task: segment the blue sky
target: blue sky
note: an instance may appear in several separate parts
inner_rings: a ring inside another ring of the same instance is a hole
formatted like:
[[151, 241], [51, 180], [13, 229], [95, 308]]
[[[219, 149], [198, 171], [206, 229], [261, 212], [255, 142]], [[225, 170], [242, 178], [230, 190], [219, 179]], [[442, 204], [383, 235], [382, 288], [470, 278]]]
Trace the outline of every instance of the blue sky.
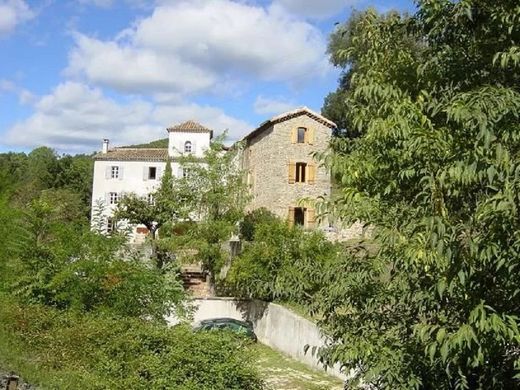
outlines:
[[305, 105], [319, 112], [325, 96], [336, 87], [339, 70], [332, 68], [325, 53], [328, 37], [336, 22], [345, 21], [352, 10], [373, 6], [382, 11], [391, 10], [412, 11], [414, 6], [411, 0], [144, 0], [0, 0], [0, 151], [27, 151], [42, 145], [53, 147], [60, 153], [90, 152], [99, 149], [102, 138], [110, 138], [112, 145], [123, 145], [165, 138], [165, 127], [190, 119], [196, 120], [220, 133], [227, 128], [230, 140], [239, 139], [263, 121], [281, 112]]

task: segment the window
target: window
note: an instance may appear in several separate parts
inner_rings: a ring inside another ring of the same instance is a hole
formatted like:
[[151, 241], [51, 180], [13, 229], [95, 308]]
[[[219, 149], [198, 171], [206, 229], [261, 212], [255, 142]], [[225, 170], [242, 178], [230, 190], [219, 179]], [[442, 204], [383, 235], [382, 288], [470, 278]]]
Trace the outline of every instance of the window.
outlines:
[[148, 170], [148, 179], [151, 180], [156, 180], [157, 176], [157, 168], [155, 167], [149, 167]]
[[187, 153], [191, 153], [192, 151], [192, 143], [190, 141], [186, 141], [184, 145], [184, 152]]
[[148, 194], [147, 197], [147, 201], [149, 205], [155, 205], [155, 200], [153, 194]]
[[306, 180], [306, 171], [307, 165], [306, 163], [298, 162], [296, 165], [295, 182], [300, 183], [304, 183]]
[[288, 166], [288, 184], [300, 183], [304, 183], [314, 185], [316, 181], [316, 164], [313, 162], [301, 162], [289, 161]]
[[312, 145], [314, 142], [314, 129], [305, 127], [301, 126], [303, 127], [296, 127], [292, 128], [291, 133], [291, 143], [294, 144], [305, 144]]
[[299, 127], [297, 130], [297, 143], [305, 143], [305, 137], [307, 129], [304, 127]]
[[110, 178], [115, 179], [119, 178], [119, 166], [112, 166], [110, 172]]
[[190, 169], [188, 168], [183, 168], [182, 170], [182, 174], [183, 178], [189, 178], [190, 176]]
[[109, 195], [109, 204], [113, 205], [117, 205], [119, 201], [119, 194], [115, 192], [110, 192]]
[[106, 230], [107, 234], [110, 234], [116, 231], [117, 224], [116, 220], [110, 217], [107, 220], [107, 228]]
[[298, 207], [296, 208], [294, 208], [294, 223], [295, 225], [304, 226], [305, 222], [305, 212], [304, 208]]
[[316, 224], [315, 210], [311, 208], [297, 207], [289, 207], [289, 212], [288, 216], [289, 224], [292, 226], [296, 225], [301, 226], [307, 229], [311, 229], [315, 228]]

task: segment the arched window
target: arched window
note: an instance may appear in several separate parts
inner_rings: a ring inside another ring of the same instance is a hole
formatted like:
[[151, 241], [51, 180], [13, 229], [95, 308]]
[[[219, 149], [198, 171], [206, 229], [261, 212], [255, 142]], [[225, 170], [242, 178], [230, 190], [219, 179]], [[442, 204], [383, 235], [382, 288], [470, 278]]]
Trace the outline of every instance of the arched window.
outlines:
[[191, 153], [192, 151], [192, 143], [190, 141], [186, 141], [184, 145], [184, 152], [187, 153]]

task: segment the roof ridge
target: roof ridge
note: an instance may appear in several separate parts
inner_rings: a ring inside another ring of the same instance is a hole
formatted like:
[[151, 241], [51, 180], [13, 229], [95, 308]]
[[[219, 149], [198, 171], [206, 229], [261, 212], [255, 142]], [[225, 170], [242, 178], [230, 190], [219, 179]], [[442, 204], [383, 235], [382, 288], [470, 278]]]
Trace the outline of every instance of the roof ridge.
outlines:
[[121, 146], [119, 147], [112, 147], [114, 148], [108, 150], [112, 150], [118, 149], [133, 150], [166, 150], [169, 148], [159, 148], [161, 147], [155, 148], [147, 148], [133, 147], [129, 147]]
[[172, 131], [189, 132], [207, 132], [212, 133], [212, 130], [211, 130], [200, 123], [192, 119], [188, 120], [176, 125], [167, 127], [168, 132]]
[[261, 123], [258, 127], [242, 138], [242, 140], [245, 140], [255, 136], [268, 126], [275, 123], [283, 122], [286, 118], [290, 119], [292, 117], [298, 116], [301, 114], [306, 114], [312, 117], [317, 121], [331, 128], [336, 128], [337, 126], [334, 122], [322, 115], [317, 113], [306, 106], [302, 106], [293, 110], [282, 113], [271, 118]]

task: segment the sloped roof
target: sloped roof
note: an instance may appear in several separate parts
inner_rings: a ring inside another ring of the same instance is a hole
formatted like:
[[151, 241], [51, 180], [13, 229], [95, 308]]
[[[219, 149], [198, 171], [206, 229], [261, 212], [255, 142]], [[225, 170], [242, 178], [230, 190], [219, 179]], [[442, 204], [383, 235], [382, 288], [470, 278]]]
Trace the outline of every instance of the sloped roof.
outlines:
[[111, 149], [106, 153], [99, 153], [94, 156], [94, 160], [105, 160], [128, 161], [166, 161], [168, 158], [168, 149], [164, 148], [126, 148], [123, 147], [119, 148], [115, 148]]
[[310, 117], [320, 123], [332, 129], [338, 127], [334, 122], [304, 106], [294, 110], [287, 112], [283, 113], [263, 122], [254, 130], [243, 138], [244, 140], [253, 138], [269, 127], [273, 125], [302, 115], [306, 115]]
[[192, 120], [189, 120], [185, 122], [174, 126], [172, 126], [167, 128], [168, 133], [169, 132], [181, 132], [202, 133], [212, 133], [212, 130], [211, 130], [196, 122]]

